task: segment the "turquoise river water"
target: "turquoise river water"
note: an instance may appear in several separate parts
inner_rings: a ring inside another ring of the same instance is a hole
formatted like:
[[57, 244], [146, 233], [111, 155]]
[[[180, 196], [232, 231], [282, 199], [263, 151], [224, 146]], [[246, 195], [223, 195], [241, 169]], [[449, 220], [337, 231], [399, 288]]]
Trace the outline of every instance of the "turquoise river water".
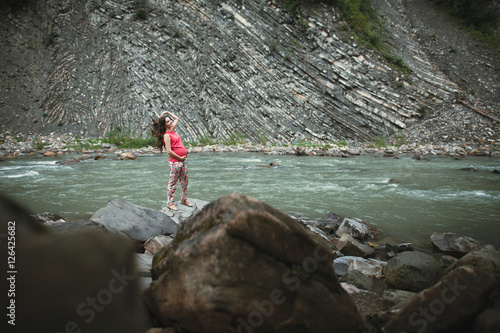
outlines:
[[[286, 156], [273, 156], [256, 153], [199, 153], [189, 155], [188, 164], [190, 178], [189, 197], [210, 201], [234, 192], [253, 196], [284, 212], [297, 214], [317, 220], [330, 212], [346, 217], [357, 217], [367, 220], [382, 230], [385, 239], [398, 242], [428, 243], [432, 232], [454, 232], [474, 238], [480, 242], [500, 245], [500, 175], [492, 172], [500, 167], [500, 158], [471, 157], [461, 160], [433, 157], [424, 162], [407, 157], [398, 159], [367, 156], [348, 158]], [[12, 197], [34, 213], [53, 212], [71, 219], [87, 218], [113, 198], [120, 198], [135, 204], [160, 210], [165, 204], [166, 185], [168, 178], [168, 157], [164, 154], [140, 157], [134, 161], [122, 161], [109, 158], [97, 161], [89, 160], [69, 165], [59, 165], [58, 161], [72, 159], [75, 155], [64, 155], [58, 158], [19, 158], [0, 162], [0, 191]], [[258, 167], [276, 161], [280, 166], [270, 168]], [[463, 168], [475, 168], [475, 172], [459, 170]]]

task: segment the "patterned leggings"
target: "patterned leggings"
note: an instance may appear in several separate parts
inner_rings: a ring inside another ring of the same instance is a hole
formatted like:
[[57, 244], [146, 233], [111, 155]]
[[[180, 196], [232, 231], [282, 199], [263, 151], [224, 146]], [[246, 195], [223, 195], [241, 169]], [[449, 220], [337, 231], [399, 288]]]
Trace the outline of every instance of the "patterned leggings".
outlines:
[[188, 173], [186, 162], [169, 162], [170, 168], [170, 177], [167, 189], [167, 206], [174, 204], [174, 198], [176, 189], [177, 181], [180, 180], [181, 188], [181, 201], [187, 200]]

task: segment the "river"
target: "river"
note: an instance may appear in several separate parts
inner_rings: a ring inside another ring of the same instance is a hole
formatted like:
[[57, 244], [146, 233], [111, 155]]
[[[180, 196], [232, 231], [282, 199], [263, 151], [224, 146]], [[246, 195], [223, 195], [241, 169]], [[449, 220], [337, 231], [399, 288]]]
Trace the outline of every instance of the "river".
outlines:
[[[234, 192], [253, 196], [280, 210], [318, 220], [331, 211], [344, 217], [358, 217], [370, 222], [382, 230], [384, 240], [396, 242], [412, 242], [418, 246], [429, 243], [431, 232], [455, 232], [482, 242], [500, 245], [500, 175], [492, 172], [500, 167], [500, 158], [470, 157], [458, 161], [451, 158], [430, 157], [425, 161], [418, 161], [407, 156], [399, 159], [368, 156], [349, 158], [285, 156], [274, 156], [257, 153], [199, 153], [189, 155], [188, 166], [190, 176], [189, 197], [210, 201]], [[51, 212], [72, 219], [87, 218], [113, 198], [120, 198], [138, 205], [159, 209], [165, 205], [166, 184], [168, 179], [167, 156], [150, 154], [133, 161], [114, 160], [110, 158], [96, 161], [92, 159], [69, 165], [58, 165], [60, 161], [73, 158], [77, 155], [64, 155], [56, 159], [25, 157], [0, 162], [0, 191], [11, 196], [34, 213]], [[279, 163], [278, 167], [259, 167], [271, 162]], [[465, 171], [461, 168], [473, 168], [477, 171]]]

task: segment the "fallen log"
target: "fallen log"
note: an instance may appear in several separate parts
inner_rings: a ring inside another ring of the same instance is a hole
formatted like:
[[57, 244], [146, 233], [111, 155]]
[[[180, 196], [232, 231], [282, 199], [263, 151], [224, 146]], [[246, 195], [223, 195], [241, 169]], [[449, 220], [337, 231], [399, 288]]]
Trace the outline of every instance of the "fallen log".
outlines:
[[484, 113], [484, 112], [479, 110], [466, 102], [464, 100], [458, 99], [457, 101], [473, 110], [474, 111], [496, 122], [500, 122], [498, 121], [500, 120], [496, 119], [488, 114]]

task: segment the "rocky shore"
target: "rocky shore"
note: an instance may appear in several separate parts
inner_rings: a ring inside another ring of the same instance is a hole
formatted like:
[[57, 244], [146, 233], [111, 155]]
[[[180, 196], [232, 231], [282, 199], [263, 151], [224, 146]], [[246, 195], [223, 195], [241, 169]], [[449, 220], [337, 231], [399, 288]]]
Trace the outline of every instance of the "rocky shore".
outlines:
[[[417, 135], [414, 134], [414, 139], [408, 142], [397, 144], [395, 139], [390, 142], [379, 143], [375, 141], [366, 143], [354, 142], [330, 143], [332, 142], [309, 141], [298, 138], [291, 142], [279, 144], [268, 145], [249, 143], [231, 145], [217, 144], [200, 146], [188, 146], [188, 153], [215, 153], [238, 152], [259, 152], [270, 155], [332, 156], [337, 157], [347, 157], [372, 154], [396, 158], [401, 155], [410, 155], [420, 158], [427, 156], [447, 156], [457, 158], [467, 156], [500, 156], [500, 140], [493, 139], [488, 141], [481, 140], [475, 141], [460, 139], [444, 142], [429, 142], [417, 141]], [[0, 137], [0, 160], [22, 156], [39, 156], [52, 157], [67, 154], [83, 154], [79, 157], [75, 157], [75, 160], [90, 158], [96, 159], [109, 157], [113, 158], [132, 159], [149, 154], [155, 154], [160, 152], [151, 146], [140, 148], [128, 148], [120, 149], [115, 145], [99, 142], [100, 139], [75, 139], [72, 134], [60, 135], [53, 134], [44, 136], [20, 136], [3, 133]], [[75, 142], [84, 143], [87, 148], [73, 148]]]
[[[126, 332], [170, 333], [181, 332], [290, 332], [325, 332], [335, 330], [350, 332], [497, 332], [500, 327], [499, 313], [500, 249], [454, 233], [433, 233], [426, 248], [415, 248], [410, 242], [384, 243], [382, 232], [367, 221], [330, 213], [319, 221], [285, 214], [251, 197], [233, 194], [210, 203], [193, 199], [194, 207], [178, 205], [180, 211], [174, 212], [165, 208], [160, 211], [134, 205], [120, 199], [112, 200], [87, 221], [66, 222], [59, 216], [37, 216], [38, 222], [19, 222], [19, 251], [27, 258], [36, 252], [39, 257], [50, 251], [52, 258], [44, 263], [44, 271], [58, 271], [60, 276], [45, 275], [39, 276], [51, 296], [31, 295], [29, 315], [41, 305], [53, 304], [52, 310], [66, 308], [80, 311], [51, 312], [50, 320], [39, 326], [52, 330], [71, 320], [75, 327], [113, 331], [118, 325]], [[112, 273], [88, 280], [60, 267], [68, 256], [76, 260], [80, 271]], [[50, 294], [60, 290], [61, 279], [66, 281], [66, 293], [78, 288], [77, 297], [57, 300]], [[127, 313], [127, 327], [117, 323], [108, 313]], [[32, 259], [24, 264], [24, 275], [37, 268]], [[7, 214], [5, 218], [22, 221], [21, 217]], [[142, 298], [148, 311], [139, 306]], [[114, 298], [128, 301], [114, 303]], [[89, 252], [94, 260], [88, 261]], [[35, 323], [23, 323], [27, 327]]]

